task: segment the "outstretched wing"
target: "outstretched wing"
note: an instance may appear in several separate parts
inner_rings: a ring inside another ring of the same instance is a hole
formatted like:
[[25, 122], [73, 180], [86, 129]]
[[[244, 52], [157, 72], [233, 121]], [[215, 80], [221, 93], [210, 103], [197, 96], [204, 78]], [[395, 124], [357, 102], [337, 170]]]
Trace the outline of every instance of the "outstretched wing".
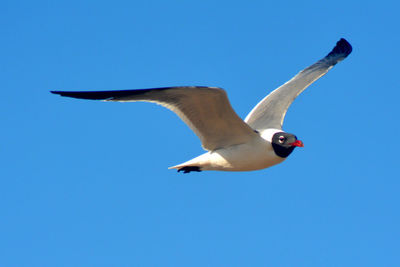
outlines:
[[203, 148], [211, 151], [216, 149], [247, 142], [256, 134], [235, 112], [230, 105], [226, 92], [222, 88], [208, 87], [169, 87], [165, 88], [146, 89], [136, 90], [106, 91], [79, 92], [75, 91], [52, 91], [52, 93], [74, 98], [98, 100], [128, 102], [142, 101], [157, 103], [173, 111], [190, 127], [201, 140]]
[[310, 85], [329, 71], [333, 66], [347, 57], [351, 53], [352, 49], [351, 45], [346, 40], [341, 38], [333, 49], [327, 56], [303, 70], [287, 82], [272, 92], [254, 107], [252, 111], [247, 116], [245, 120], [253, 129], [260, 130], [271, 128], [282, 129], [282, 126], [287, 110], [296, 97]]

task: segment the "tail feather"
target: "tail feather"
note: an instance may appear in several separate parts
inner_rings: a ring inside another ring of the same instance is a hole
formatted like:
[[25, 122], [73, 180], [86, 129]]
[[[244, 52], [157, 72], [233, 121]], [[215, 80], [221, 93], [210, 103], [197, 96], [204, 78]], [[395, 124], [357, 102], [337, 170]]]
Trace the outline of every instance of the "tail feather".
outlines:
[[168, 168], [169, 169], [177, 169], [178, 173], [179, 172], [183, 171], [183, 173], [198, 172], [200, 172], [202, 171], [200, 167], [198, 166], [194, 166], [190, 165], [190, 166], [184, 164], [180, 164], [180, 165], [173, 166]]

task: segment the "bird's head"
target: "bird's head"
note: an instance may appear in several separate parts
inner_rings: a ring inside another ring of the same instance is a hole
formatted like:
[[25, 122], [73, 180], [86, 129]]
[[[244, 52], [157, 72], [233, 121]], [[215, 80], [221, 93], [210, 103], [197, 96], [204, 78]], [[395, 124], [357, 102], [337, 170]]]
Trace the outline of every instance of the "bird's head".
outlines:
[[296, 136], [292, 134], [284, 132], [276, 132], [272, 137], [271, 143], [274, 151], [277, 156], [284, 158], [288, 157], [293, 151], [295, 147], [302, 147], [304, 146], [302, 141], [298, 140]]

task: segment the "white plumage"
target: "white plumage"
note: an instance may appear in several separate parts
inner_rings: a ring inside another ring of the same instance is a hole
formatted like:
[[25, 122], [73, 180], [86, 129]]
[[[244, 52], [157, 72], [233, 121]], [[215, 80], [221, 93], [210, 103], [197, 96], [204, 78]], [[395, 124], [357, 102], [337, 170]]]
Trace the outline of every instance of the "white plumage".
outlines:
[[194, 132], [200, 138], [203, 147], [207, 152], [187, 162], [171, 167], [185, 172], [206, 170], [245, 171], [263, 169], [282, 162], [293, 150], [295, 146], [303, 146], [296, 136], [282, 132], [282, 125], [287, 109], [297, 96], [315, 81], [324, 75], [336, 64], [348, 56], [352, 50], [351, 46], [346, 40], [341, 39], [327, 56], [302, 71], [286, 83], [272, 92], [255, 106], [244, 121], [237, 115], [231, 106], [226, 93], [223, 89], [214, 87], [203, 87], [193, 86], [175, 87], [135, 90], [105, 91], [84, 92], [52, 91], [52, 93], [75, 98], [127, 102], [143, 101], [157, 103], [175, 112]]

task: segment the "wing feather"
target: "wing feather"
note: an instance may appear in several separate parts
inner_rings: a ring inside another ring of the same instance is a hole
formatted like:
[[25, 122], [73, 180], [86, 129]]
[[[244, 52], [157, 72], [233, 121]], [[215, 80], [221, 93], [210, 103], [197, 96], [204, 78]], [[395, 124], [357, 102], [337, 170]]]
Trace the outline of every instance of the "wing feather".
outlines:
[[214, 150], [233, 145], [244, 143], [250, 140], [256, 134], [234, 111], [229, 102], [226, 92], [222, 88], [208, 87], [192, 87], [171, 87], [150, 89], [132, 90], [108, 91], [80, 92], [54, 91], [51, 92], [59, 95], [76, 98], [87, 99], [111, 101], [130, 102], [141, 101], [157, 103], [173, 111], [191, 128], [200, 139], [205, 150]]
[[272, 92], [254, 107], [252, 111], [247, 116], [245, 120], [252, 128], [261, 131], [268, 128], [282, 129], [284, 118], [289, 107], [296, 97], [310, 85], [324, 75], [335, 65], [347, 57], [351, 53], [352, 49], [351, 45], [346, 40], [341, 38], [333, 49], [327, 56], [303, 70], [287, 82]]

